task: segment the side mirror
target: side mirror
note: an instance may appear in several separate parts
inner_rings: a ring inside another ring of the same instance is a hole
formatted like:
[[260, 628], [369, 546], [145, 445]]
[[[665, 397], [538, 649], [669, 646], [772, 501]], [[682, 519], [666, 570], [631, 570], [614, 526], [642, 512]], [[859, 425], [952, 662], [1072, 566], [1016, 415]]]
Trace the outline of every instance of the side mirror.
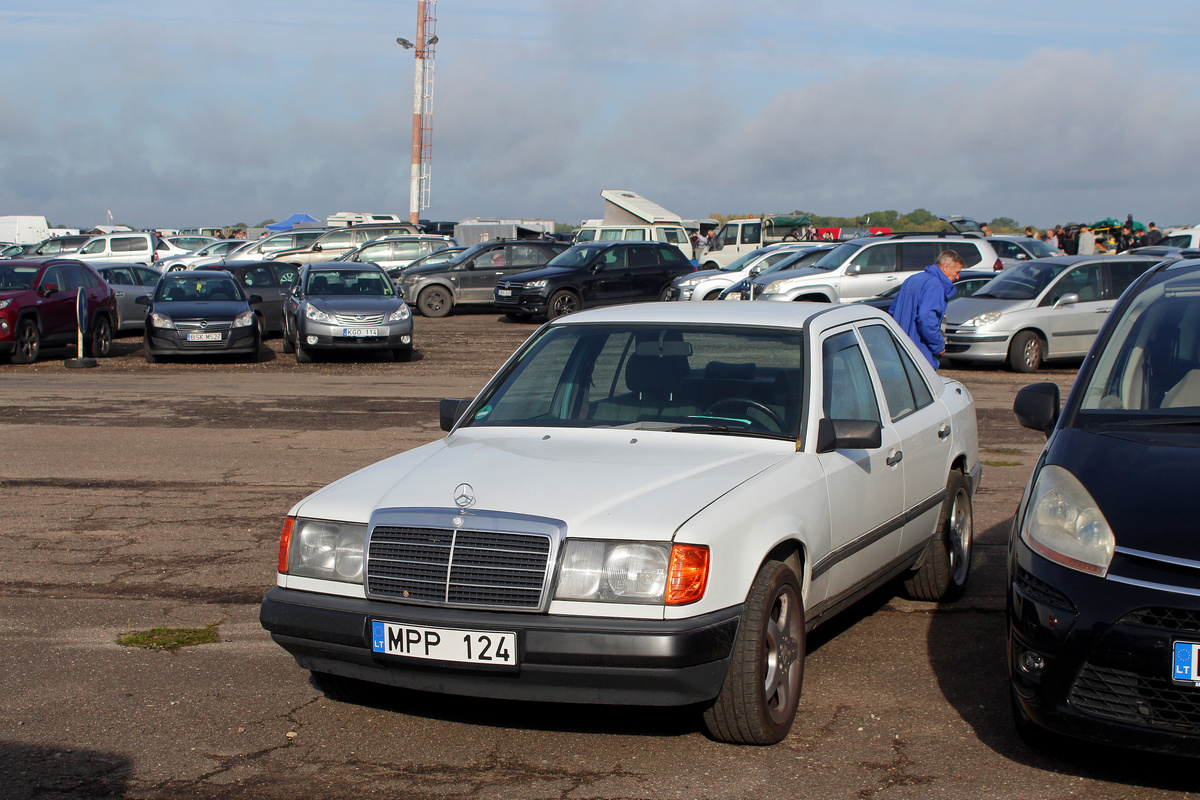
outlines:
[[762, 269], [761, 265], [754, 265], [748, 271], [749, 276], [756, 276], [760, 273]]
[[1060, 392], [1057, 384], [1050, 382], [1043, 382], [1024, 387], [1018, 391], [1013, 404], [1013, 410], [1017, 420], [1023, 427], [1042, 432], [1048, 436], [1056, 424], [1060, 413]]
[[845, 275], [858, 275], [861, 273], [862, 269], [861, 265], [855, 263], [853, 264], [849, 264], [845, 269]]
[[45, 283], [39, 288], [38, 293], [40, 296], [45, 297], [50, 295], [59, 291], [58, 285], [53, 283]]
[[250, 305], [261, 304], [263, 301], [263, 296], [256, 294], [250, 294], [248, 298], [248, 302]]
[[822, 418], [818, 424], [816, 452], [821, 453], [845, 449], [876, 449], [882, 446], [882, 426], [880, 422], [872, 420], [854, 420]]
[[135, 304], [143, 306], [148, 306], [152, 305], [152, 301], [150, 296], [146, 295], [141, 295], [134, 298]]
[[463, 399], [452, 399], [442, 398], [439, 403], [439, 418], [440, 428], [444, 431], [450, 431], [469, 406], [471, 401]]
[[1073, 293], [1063, 294], [1055, 303], [1054, 306], [1056, 308], [1075, 305], [1080, 301], [1078, 294]]

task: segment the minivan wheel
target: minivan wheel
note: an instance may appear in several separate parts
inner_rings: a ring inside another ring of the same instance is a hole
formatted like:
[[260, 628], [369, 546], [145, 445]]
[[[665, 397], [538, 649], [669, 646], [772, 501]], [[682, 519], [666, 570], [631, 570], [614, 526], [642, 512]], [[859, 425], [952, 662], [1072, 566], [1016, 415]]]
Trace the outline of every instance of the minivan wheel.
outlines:
[[453, 304], [451, 296], [445, 288], [438, 286], [430, 286], [421, 291], [417, 299], [417, 308], [423, 316], [436, 318], [448, 315]]
[[35, 362], [40, 352], [40, 331], [35, 321], [30, 318], [25, 318], [19, 323], [14, 348], [11, 355], [11, 361], [16, 364], [29, 364]]
[[113, 329], [108, 317], [100, 315], [96, 317], [87, 347], [87, 354], [93, 358], [104, 358], [110, 355], [113, 338]]
[[796, 714], [802, 686], [806, 644], [805, 631], [806, 623], [799, 578], [792, 564], [770, 559], [761, 568], [749, 592], [735, 641], [727, 675], [715, 701], [704, 713], [705, 726], [712, 737], [720, 741], [743, 744], [766, 745], [778, 743], [788, 735]]
[[579, 311], [580, 306], [579, 297], [569, 290], [559, 290], [550, 296], [547, 307], [548, 309], [547, 317], [551, 319]]
[[1038, 371], [1044, 357], [1042, 343], [1040, 338], [1034, 331], [1022, 331], [1015, 336], [1010, 347], [1008, 360], [1010, 366], [1015, 372], [1024, 373], [1030, 373]]

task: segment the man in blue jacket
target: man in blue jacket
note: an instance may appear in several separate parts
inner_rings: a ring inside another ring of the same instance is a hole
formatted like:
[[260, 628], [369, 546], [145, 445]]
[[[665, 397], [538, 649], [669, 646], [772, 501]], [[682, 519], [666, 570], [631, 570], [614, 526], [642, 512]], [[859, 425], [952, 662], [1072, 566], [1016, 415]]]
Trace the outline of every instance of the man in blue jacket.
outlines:
[[923, 272], [906, 280], [901, 287], [890, 307], [889, 313], [916, 344], [936, 370], [939, 365], [938, 358], [945, 350], [945, 342], [941, 332], [941, 325], [948, 301], [954, 294], [954, 282], [963, 268], [962, 256], [952, 250], [943, 250], [937, 257], [935, 263], [927, 266]]

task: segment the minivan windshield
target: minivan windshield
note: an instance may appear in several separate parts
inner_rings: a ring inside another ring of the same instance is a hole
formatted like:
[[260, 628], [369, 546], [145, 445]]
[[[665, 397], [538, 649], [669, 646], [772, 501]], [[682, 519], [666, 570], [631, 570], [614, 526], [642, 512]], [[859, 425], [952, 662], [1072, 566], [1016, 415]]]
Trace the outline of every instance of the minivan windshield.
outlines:
[[1081, 398], [1080, 409], [1090, 421], [1120, 419], [1131, 423], [1161, 417], [1166, 421], [1200, 424], [1200, 262], [1191, 262], [1192, 268], [1182, 272], [1167, 268], [1155, 276], [1131, 302], [1101, 348]]
[[463, 426], [565, 427], [570, 428], [622, 427], [681, 432], [797, 439], [800, 422], [803, 375], [800, 331], [749, 327], [647, 324], [568, 324], [549, 328], [526, 347], [475, 404]]
[[826, 253], [823, 257], [807, 266], [818, 269], [829, 270], [835, 269], [850, 259], [863, 245], [855, 243], [843, 243], [832, 250]]
[[1010, 267], [979, 289], [974, 296], [1011, 300], [1031, 300], [1039, 296], [1054, 279], [1070, 265], [1064, 263], [1039, 259]]

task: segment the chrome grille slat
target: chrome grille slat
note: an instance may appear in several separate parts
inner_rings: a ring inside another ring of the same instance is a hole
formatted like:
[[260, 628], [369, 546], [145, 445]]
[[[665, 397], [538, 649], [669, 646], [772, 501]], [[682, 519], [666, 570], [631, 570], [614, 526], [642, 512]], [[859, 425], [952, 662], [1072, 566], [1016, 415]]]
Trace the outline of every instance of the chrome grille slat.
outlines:
[[430, 528], [377, 525], [372, 531], [368, 549], [366, 574], [368, 594], [374, 597], [414, 602], [519, 610], [537, 610], [540, 606], [552, 549], [551, 539], [547, 535], [471, 530], [449, 530]]
[[384, 314], [375, 314], [371, 315], [364, 315], [361, 319], [356, 316], [346, 315], [334, 315], [338, 325], [350, 327], [361, 326], [376, 326], [382, 324], [384, 320]]

